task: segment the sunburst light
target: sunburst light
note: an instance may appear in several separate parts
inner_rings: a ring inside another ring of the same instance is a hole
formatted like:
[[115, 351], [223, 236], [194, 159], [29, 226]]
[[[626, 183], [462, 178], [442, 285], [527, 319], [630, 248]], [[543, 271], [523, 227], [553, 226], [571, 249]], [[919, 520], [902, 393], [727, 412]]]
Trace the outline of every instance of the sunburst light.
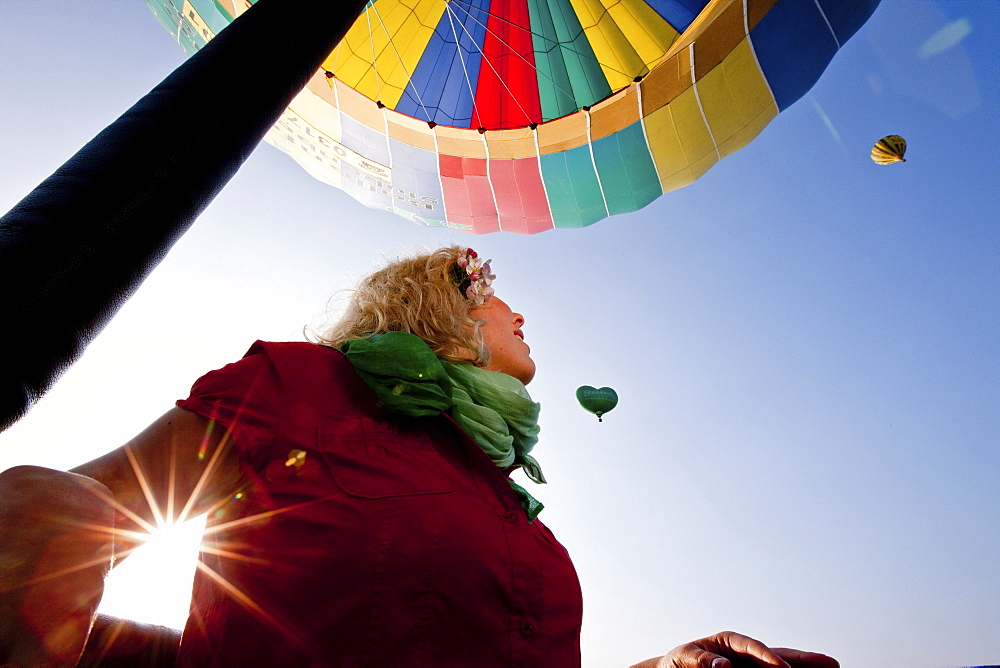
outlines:
[[201, 516], [179, 524], [166, 524], [149, 535], [144, 544], [110, 574], [105, 583], [105, 591], [99, 612], [117, 617], [182, 629], [188, 614], [193, 578], [198, 557], [199, 545], [205, 525], [205, 517]]
[[148, 471], [144, 471], [137, 457], [127, 445], [124, 450], [152, 516], [152, 524], [120, 504], [115, 504], [118, 511], [134, 522], [138, 531], [115, 530], [120, 544], [131, 545], [117, 554], [118, 559], [129, 558], [113, 570], [105, 584], [105, 592], [99, 612], [113, 616], [182, 629], [189, 615], [193, 580], [196, 570], [200, 570], [243, 606], [289, 637], [296, 635], [218, 572], [199, 560], [199, 554], [206, 554], [226, 560], [268, 564], [268, 559], [248, 554], [238, 537], [241, 528], [320, 501], [318, 499], [225, 522], [225, 505], [243, 498], [242, 491], [216, 504], [195, 518], [196, 506], [196, 500], [209, 485], [209, 481], [231, 443], [228, 433], [216, 441], [212, 438], [214, 423], [207, 427], [197, 457], [205, 466], [187, 499], [178, 497], [176, 465], [172, 454], [166, 475], [166, 489], [156, 494]]

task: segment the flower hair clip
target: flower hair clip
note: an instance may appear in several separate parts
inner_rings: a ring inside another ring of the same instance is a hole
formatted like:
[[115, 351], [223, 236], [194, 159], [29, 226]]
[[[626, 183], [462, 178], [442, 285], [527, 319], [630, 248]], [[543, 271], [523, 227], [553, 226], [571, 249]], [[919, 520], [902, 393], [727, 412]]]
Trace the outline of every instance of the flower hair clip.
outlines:
[[490, 286], [495, 277], [491, 272], [490, 265], [491, 259], [483, 262], [472, 248], [461, 248], [455, 262], [451, 268], [451, 279], [463, 294], [477, 306], [483, 306], [495, 292]]

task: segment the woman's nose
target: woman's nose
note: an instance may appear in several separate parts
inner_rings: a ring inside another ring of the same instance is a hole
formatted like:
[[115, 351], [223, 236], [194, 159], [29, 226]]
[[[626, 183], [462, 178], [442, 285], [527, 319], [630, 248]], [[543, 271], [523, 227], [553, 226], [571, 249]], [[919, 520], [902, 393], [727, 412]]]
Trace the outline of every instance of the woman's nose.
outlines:
[[513, 313], [513, 324], [518, 327], [524, 324], [525, 321], [523, 316], [519, 313]]

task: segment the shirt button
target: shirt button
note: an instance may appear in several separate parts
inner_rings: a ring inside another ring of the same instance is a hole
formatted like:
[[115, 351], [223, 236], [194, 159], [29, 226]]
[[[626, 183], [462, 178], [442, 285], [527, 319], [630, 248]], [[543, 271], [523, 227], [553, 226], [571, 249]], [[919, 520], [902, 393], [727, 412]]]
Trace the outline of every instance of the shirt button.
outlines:
[[520, 632], [525, 636], [531, 636], [534, 632], [534, 628], [532, 624], [525, 622], [520, 625]]
[[517, 514], [514, 512], [508, 512], [503, 515], [503, 519], [511, 523], [516, 522], [517, 518]]

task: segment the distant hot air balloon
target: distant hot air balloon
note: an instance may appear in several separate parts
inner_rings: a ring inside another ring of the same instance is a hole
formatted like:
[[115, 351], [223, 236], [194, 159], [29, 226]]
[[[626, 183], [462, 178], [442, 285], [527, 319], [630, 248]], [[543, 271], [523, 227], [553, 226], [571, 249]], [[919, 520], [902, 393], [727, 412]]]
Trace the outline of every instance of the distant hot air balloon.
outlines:
[[616, 391], [609, 387], [596, 388], [589, 386], [581, 386], [576, 391], [576, 396], [581, 406], [588, 411], [594, 413], [598, 418], [600, 423], [602, 420], [602, 415], [614, 409], [618, 402], [618, 397]]
[[896, 162], [905, 162], [904, 156], [906, 149], [906, 142], [903, 137], [896, 135], [889, 135], [879, 140], [873, 147], [871, 151], [871, 159], [878, 164], [883, 165], [892, 164]]
[[[840, 47], [869, 17], [880, 0], [373, 0], [266, 139], [290, 155], [315, 177], [341, 189], [368, 206], [392, 211], [415, 222], [481, 233], [503, 230], [529, 234], [549, 229], [584, 227], [613, 214], [636, 211], [666, 192], [691, 184], [722, 158], [749, 144], [777, 114], [809, 91]], [[156, 16], [190, 54], [197, 50], [254, 2], [245, 0], [145, 0]], [[253, 87], [253, 67], [232, 74]]]

